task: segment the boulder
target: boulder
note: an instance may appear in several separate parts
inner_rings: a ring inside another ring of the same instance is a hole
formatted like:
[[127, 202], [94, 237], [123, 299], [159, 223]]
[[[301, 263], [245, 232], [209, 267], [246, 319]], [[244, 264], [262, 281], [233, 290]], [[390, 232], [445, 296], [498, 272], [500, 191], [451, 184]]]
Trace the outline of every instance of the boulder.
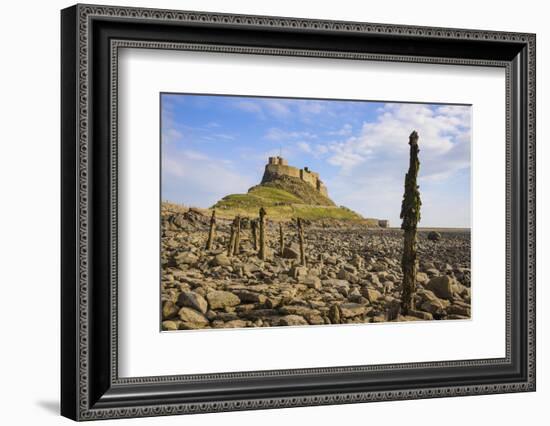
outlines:
[[170, 301], [164, 301], [162, 305], [162, 316], [163, 320], [167, 320], [176, 317], [178, 313], [178, 307], [174, 302]]
[[424, 272], [417, 272], [416, 276], [416, 280], [419, 284], [424, 285], [429, 281], [429, 279], [428, 275]]
[[355, 276], [355, 274], [344, 268], [341, 268], [337, 274], [337, 278], [343, 280], [351, 281], [354, 280]]
[[197, 256], [193, 254], [188, 252], [184, 252], [176, 256], [174, 260], [177, 265], [192, 265], [198, 262], [198, 258]]
[[300, 280], [301, 278], [305, 278], [308, 274], [308, 270], [307, 267], [298, 265], [294, 265], [289, 271], [289, 275], [294, 278]]
[[239, 298], [241, 302], [248, 303], [255, 303], [264, 304], [268, 298], [264, 295], [259, 293], [253, 292], [246, 290], [238, 290], [233, 293], [234, 294]]
[[204, 314], [208, 311], [208, 304], [204, 297], [197, 293], [192, 291], [185, 291], [180, 294], [178, 298], [177, 304], [181, 307], [189, 307], [199, 311]]
[[220, 321], [221, 324], [216, 325], [216, 328], [243, 328], [247, 326], [247, 325], [246, 321], [237, 319], [233, 320], [231, 320], [226, 322], [222, 322]]
[[240, 301], [239, 297], [234, 294], [230, 292], [224, 291], [212, 291], [206, 294], [206, 298], [209, 304], [211, 309], [221, 309], [238, 305]]
[[434, 292], [436, 296], [440, 298], [449, 299], [449, 300], [453, 298], [453, 295], [456, 291], [456, 281], [453, 277], [446, 275], [434, 277], [427, 284], [426, 288]]
[[348, 281], [339, 279], [329, 278], [331, 279], [322, 280], [323, 287], [324, 286], [330, 287], [338, 289], [343, 288], [344, 288], [348, 290], [350, 285]]
[[441, 239], [441, 235], [439, 232], [435, 231], [430, 231], [427, 236], [427, 239], [431, 241], [436, 242], [440, 240]]
[[282, 257], [288, 259], [299, 259], [300, 255], [300, 253], [299, 246], [295, 243], [294, 243], [289, 246], [285, 246], [284, 251], [283, 249]]
[[452, 304], [447, 310], [448, 314], [453, 314], [458, 315], [469, 318], [471, 315], [471, 311], [470, 307], [466, 306], [456, 305], [458, 304]]
[[178, 315], [181, 321], [189, 325], [204, 326], [210, 323], [209, 322], [208, 319], [201, 313], [191, 308], [183, 307], [179, 310]]
[[221, 253], [217, 255], [211, 260], [211, 265], [214, 266], [231, 266], [231, 260], [225, 253]]
[[350, 318], [362, 315], [366, 313], [367, 309], [368, 308], [364, 306], [356, 303], [344, 303], [339, 306], [341, 314], [344, 318]]
[[381, 298], [382, 298], [382, 293], [375, 289], [371, 287], [363, 287], [362, 292], [363, 296], [367, 298], [371, 303], [376, 301]]
[[288, 315], [281, 317], [279, 321], [279, 325], [284, 326], [297, 326], [308, 325], [308, 323], [302, 316], [296, 315]]
[[318, 277], [313, 276], [307, 276], [302, 282], [309, 287], [314, 289], [319, 290], [322, 288], [321, 281]]
[[330, 307], [328, 317], [332, 324], [340, 324], [341, 322], [341, 317], [342, 317], [339, 306], [335, 304]]
[[166, 320], [162, 322], [162, 329], [165, 331], [173, 331], [178, 330], [178, 325], [176, 321]]

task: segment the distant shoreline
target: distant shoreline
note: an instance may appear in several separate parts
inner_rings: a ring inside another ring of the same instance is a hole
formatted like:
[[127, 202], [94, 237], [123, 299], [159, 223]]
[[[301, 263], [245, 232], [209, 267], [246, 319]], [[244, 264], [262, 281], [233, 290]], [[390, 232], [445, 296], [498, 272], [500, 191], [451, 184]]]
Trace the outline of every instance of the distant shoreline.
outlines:
[[[461, 232], [470, 231], [471, 233], [471, 227], [419, 227], [416, 229], [420, 232], [440, 231], [443, 232]], [[399, 227], [388, 227], [390, 228], [385, 228], [388, 229], [397, 230], [402, 229]]]

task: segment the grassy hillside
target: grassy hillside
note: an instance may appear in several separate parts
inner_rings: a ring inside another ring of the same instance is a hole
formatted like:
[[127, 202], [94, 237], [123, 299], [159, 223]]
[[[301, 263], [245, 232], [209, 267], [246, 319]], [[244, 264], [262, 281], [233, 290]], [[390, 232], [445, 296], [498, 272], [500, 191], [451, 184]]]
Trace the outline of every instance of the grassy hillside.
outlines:
[[236, 215], [256, 217], [260, 208], [264, 207], [267, 211], [268, 217], [277, 220], [285, 220], [298, 217], [311, 220], [331, 219], [340, 220], [363, 220], [362, 216], [344, 207], [338, 207], [329, 199], [320, 194], [307, 184], [298, 179], [285, 177], [252, 187], [246, 194], [231, 194], [218, 201], [213, 207], [223, 216], [232, 216]]

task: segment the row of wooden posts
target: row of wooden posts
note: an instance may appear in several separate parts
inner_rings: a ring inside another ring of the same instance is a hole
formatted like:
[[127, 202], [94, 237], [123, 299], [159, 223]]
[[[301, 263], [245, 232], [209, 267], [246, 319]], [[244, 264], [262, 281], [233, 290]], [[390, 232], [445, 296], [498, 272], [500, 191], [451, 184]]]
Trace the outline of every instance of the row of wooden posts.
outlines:
[[[403, 284], [401, 310], [405, 314], [415, 309], [414, 298], [416, 287], [417, 257], [417, 225], [420, 220], [420, 212], [421, 202], [417, 178], [420, 164], [418, 156], [419, 150], [418, 143], [419, 137], [417, 132], [413, 131], [409, 137], [409, 169], [405, 176], [404, 193], [400, 217], [402, 221], [401, 227], [404, 231], [404, 248], [402, 258]], [[266, 223], [265, 218], [267, 213], [263, 207], [259, 211], [259, 218], [252, 221], [252, 238], [254, 249], [258, 251], [259, 259], [266, 260], [266, 237], [265, 233]], [[241, 221], [240, 216], [236, 216], [231, 226], [231, 232], [227, 250], [227, 256], [237, 255], [240, 251]], [[304, 242], [304, 235], [302, 221], [299, 217], [296, 222], [300, 253], [300, 263], [305, 266], [306, 264]], [[215, 235], [216, 222], [215, 211], [212, 212], [209, 234], [206, 246], [207, 251], [211, 249]], [[283, 254], [285, 241], [281, 222], [279, 228], [279, 236], [280, 254]], [[257, 238], [257, 228], [259, 224], [259, 248]]]
[[[259, 218], [251, 220], [251, 233], [253, 248], [258, 252], [258, 256], [261, 260], [265, 260], [267, 256], [266, 245], [266, 220], [267, 212], [263, 207], [259, 209]], [[242, 219], [238, 214], [232, 222], [230, 230], [230, 237], [227, 246], [227, 256], [229, 257], [240, 254], [240, 250], [242, 223]], [[298, 239], [300, 264], [306, 266], [305, 243], [303, 222], [300, 217], [295, 220]], [[216, 231], [216, 212], [214, 209], [211, 216], [208, 238], [206, 245], [206, 250], [211, 250], [214, 242]], [[282, 257], [285, 248], [285, 238], [282, 223], [279, 223], [279, 252]]]

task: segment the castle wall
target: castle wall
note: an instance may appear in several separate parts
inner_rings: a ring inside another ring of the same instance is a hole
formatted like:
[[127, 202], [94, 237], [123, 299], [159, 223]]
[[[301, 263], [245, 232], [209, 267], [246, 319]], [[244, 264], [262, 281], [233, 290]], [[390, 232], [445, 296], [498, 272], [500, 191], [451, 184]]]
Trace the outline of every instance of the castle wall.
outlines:
[[285, 165], [267, 164], [265, 170], [265, 174], [276, 175], [284, 175], [293, 177], [300, 178], [300, 169], [292, 166]]
[[306, 167], [301, 169], [288, 165], [287, 161], [281, 157], [278, 156], [274, 157], [269, 157], [268, 163], [265, 167], [264, 175], [262, 179], [262, 184], [269, 181], [277, 176], [288, 176], [300, 179], [310, 185], [323, 195], [328, 198], [328, 193], [327, 189], [320, 179], [319, 174], [310, 170]]
[[300, 169], [300, 178], [305, 182], [313, 186], [313, 187], [317, 189], [317, 182], [319, 178], [318, 174], [313, 172], [309, 172], [303, 169]]

